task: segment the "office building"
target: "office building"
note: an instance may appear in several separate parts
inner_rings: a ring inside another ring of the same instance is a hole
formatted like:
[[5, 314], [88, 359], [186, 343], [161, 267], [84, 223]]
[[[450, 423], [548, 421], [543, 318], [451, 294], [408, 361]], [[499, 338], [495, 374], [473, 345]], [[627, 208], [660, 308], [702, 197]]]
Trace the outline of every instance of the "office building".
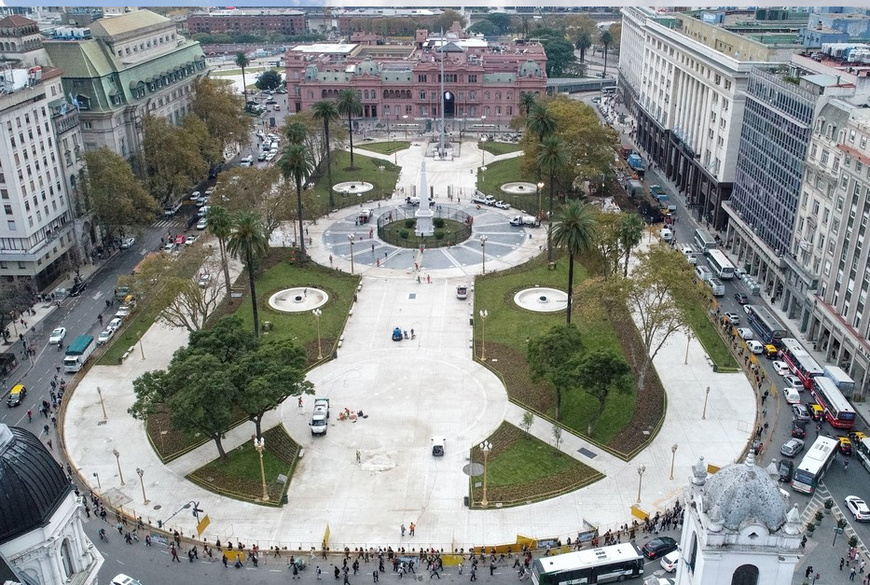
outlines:
[[218, 9], [205, 12], [198, 12], [188, 15], [186, 23], [187, 31], [191, 34], [201, 33], [260, 34], [272, 34], [297, 35], [306, 34], [306, 14], [300, 11], [287, 9], [262, 9], [248, 8], [246, 9]]

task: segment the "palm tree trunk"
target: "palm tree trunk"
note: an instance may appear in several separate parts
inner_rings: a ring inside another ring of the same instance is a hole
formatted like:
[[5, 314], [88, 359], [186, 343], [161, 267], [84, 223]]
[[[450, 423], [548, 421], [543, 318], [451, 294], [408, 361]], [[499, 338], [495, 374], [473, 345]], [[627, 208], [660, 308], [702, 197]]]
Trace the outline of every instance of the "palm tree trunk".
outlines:
[[245, 108], [247, 108], [247, 98], [246, 87], [245, 72], [245, 68], [241, 66], [241, 72], [243, 79], [243, 96], [245, 104]]
[[354, 167], [354, 159], [353, 142], [353, 138], [352, 121], [351, 114], [349, 111], [348, 116], [348, 130], [349, 134], [350, 156], [350, 166], [352, 170]]
[[552, 240], [553, 207], [554, 193], [554, 173], [551, 168], [550, 178], [549, 193], [548, 229], [547, 236], [547, 253], [548, 263], [552, 263], [553, 259]]
[[297, 211], [299, 230], [300, 251], [302, 256], [305, 256], [305, 242], [303, 222], [302, 211], [302, 201], [301, 197], [302, 183], [302, 178], [298, 174], [296, 178], [297, 196]]
[[229, 273], [228, 268], [228, 264], [224, 239], [219, 239], [219, 247], [221, 258], [221, 263], [224, 276], [225, 280], [225, 284], [227, 292], [227, 298], [230, 299], [231, 290], [231, 286]]
[[572, 317], [572, 307], [574, 268], [574, 254], [569, 251], [569, 263], [568, 284], [568, 288], [567, 292], [568, 296], [567, 303], [567, 324], [570, 325]]
[[251, 297], [255, 337], [259, 337], [259, 331], [258, 308], [256, 294], [255, 278], [252, 258], [250, 253], [247, 254], [247, 269], [249, 277], [249, 285]]
[[606, 77], [607, 57], [607, 45], [604, 45], [603, 49], [604, 57], [604, 63], [602, 75]]
[[333, 189], [333, 185], [331, 173], [331, 160], [329, 128], [329, 124], [327, 120], [325, 120], [324, 127], [326, 150], [327, 171], [328, 179], [329, 201], [329, 208], [328, 212], [331, 212], [335, 207], [335, 203]]

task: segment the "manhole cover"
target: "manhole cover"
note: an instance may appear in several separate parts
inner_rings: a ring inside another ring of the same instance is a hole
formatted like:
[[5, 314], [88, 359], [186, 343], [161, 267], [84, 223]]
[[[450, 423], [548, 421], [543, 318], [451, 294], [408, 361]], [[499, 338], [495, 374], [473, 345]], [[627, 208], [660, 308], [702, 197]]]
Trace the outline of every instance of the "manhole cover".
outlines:
[[471, 463], [463, 466], [463, 472], [467, 475], [471, 477], [475, 477], [483, 475], [484, 469], [483, 465], [478, 463]]

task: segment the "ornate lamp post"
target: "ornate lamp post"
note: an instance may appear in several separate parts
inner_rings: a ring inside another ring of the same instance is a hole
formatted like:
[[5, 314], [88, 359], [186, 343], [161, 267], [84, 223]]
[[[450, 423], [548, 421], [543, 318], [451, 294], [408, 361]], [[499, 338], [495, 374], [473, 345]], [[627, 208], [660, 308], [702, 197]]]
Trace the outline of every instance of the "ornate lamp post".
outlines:
[[678, 444], [671, 445], [672, 457], [670, 472], [670, 480], [674, 480], [674, 472], [675, 454], [678, 448]]
[[350, 250], [351, 270], [351, 274], [354, 275], [354, 258], [353, 249], [355, 237], [354, 234], [348, 234], [348, 239], [350, 243]]
[[136, 472], [140, 479], [140, 483], [143, 497], [143, 504], [147, 505], [149, 502], [146, 495], [143, 477], [145, 471], [140, 468], [136, 468]]
[[485, 348], [485, 322], [489, 312], [485, 309], [481, 309], [479, 312], [481, 318], [482, 330], [482, 349], [481, 358], [484, 363], [486, 359]]
[[112, 453], [115, 456], [119, 474], [120, 480], [121, 485], [125, 485], [125, 483], [122, 472], [119, 459], [120, 455], [119, 451], [117, 449], [113, 449]]
[[259, 440], [256, 436], [253, 436], [254, 447], [259, 454], [261, 473], [262, 487], [263, 491], [262, 498], [263, 501], [269, 501], [265, 476], [263, 457], [263, 450], [266, 442], [262, 436]]
[[545, 186], [544, 182], [539, 182], [536, 184], [538, 203], [538, 218], [540, 219], [541, 214], [542, 210], [542, 201], [541, 196], [543, 187]]
[[322, 359], [321, 339], [320, 328], [320, 318], [323, 312], [319, 309], [315, 309], [311, 312], [315, 316], [317, 332], [318, 344], [318, 360]]
[[488, 239], [486, 235], [480, 236], [480, 240], [482, 248], [482, 263], [483, 261], [482, 269], [482, 273], [485, 274], [486, 272], [486, 243]]
[[101, 490], [101, 483], [99, 475], [97, 472], [93, 472], [93, 477], [95, 477], [98, 483], [98, 489]]
[[107, 416], [105, 407], [102, 395], [101, 389], [98, 385], [97, 390], [103, 414], [104, 420], [107, 420]]
[[488, 460], [488, 454], [492, 448], [492, 443], [488, 441], [484, 441], [479, 446], [484, 456], [484, 467], [483, 490], [483, 496], [481, 504], [484, 508], [488, 506], [487, 491], [487, 482]]
[[639, 478], [638, 492], [637, 499], [637, 503], [641, 503], [641, 499], [642, 477], [646, 470], [646, 466], [641, 465], [637, 467], [637, 471]]

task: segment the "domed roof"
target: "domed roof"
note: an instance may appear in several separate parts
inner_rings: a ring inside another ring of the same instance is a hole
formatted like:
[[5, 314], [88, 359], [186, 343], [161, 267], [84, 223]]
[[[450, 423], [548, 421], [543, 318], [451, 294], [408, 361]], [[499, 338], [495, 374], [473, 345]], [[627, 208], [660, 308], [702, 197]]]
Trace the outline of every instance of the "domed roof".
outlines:
[[40, 526], [44, 525], [72, 488], [61, 467], [37, 437], [25, 429], [0, 424], [0, 544]]
[[379, 70], [378, 62], [372, 61], [370, 57], [368, 57], [358, 64], [356, 68], [356, 73], [362, 75], [377, 75]]
[[543, 76], [543, 72], [539, 64], [533, 60], [529, 59], [520, 66], [519, 71], [519, 77], [534, 77], [539, 78]]
[[703, 509], [710, 514], [714, 524], [720, 525], [730, 530], [740, 530], [745, 524], [756, 522], [764, 525], [771, 533], [777, 530], [786, 522], [787, 506], [777, 486], [764, 469], [755, 465], [754, 458], [751, 454], [744, 463], [736, 463], [725, 466], [706, 481], [703, 498]]

